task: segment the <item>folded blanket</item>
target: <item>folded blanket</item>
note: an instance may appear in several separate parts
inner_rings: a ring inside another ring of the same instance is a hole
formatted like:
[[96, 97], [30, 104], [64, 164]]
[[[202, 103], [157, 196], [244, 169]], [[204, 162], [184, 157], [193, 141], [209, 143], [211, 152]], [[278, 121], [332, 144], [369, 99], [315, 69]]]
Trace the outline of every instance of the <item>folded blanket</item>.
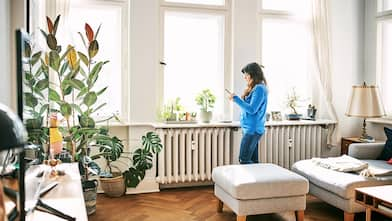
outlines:
[[329, 169], [330, 169], [342, 172], [356, 172], [361, 171], [368, 168], [368, 163], [359, 160], [355, 158], [351, 157], [347, 155], [343, 155], [338, 157], [318, 158], [312, 158], [312, 162], [319, 166]]

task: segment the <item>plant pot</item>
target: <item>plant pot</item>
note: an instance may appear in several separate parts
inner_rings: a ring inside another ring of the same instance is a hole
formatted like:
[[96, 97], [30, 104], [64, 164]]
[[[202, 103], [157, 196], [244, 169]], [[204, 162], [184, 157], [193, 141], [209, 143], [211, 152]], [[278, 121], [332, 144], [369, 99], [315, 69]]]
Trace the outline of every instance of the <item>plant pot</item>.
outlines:
[[102, 190], [104, 190], [105, 195], [109, 196], [110, 197], [119, 197], [125, 194], [125, 189], [126, 191], [124, 179], [121, 173], [113, 173], [113, 177], [111, 178], [105, 178], [101, 177], [100, 179], [100, 183]]
[[302, 116], [302, 114], [287, 114], [286, 116], [287, 120], [300, 120]]
[[96, 203], [97, 191], [98, 181], [96, 180], [88, 180], [86, 181], [82, 181], [83, 194], [85, 202], [86, 210], [87, 214], [90, 215], [96, 212]]
[[207, 111], [201, 110], [200, 113], [200, 121], [204, 123], [209, 123], [211, 121], [212, 117], [212, 111]]

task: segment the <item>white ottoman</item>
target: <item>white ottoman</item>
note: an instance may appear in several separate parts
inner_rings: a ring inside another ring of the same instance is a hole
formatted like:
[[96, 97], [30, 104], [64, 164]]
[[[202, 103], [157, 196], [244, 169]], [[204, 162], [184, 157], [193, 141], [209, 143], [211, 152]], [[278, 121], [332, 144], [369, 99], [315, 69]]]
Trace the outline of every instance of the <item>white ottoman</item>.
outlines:
[[248, 164], [244, 165], [233, 165], [221, 166], [213, 169], [212, 177], [215, 183], [214, 190], [215, 194], [218, 199], [218, 212], [222, 212], [223, 202], [237, 214], [237, 221], [245, 221], [247, 215], [251, 215], [273, 213], [287, 211], [295, 211], [297, 221], [302, 221], [304, 218], [304, 211], [306, 207], [306, 195], [309, 189], [308, 180], [297, 174], [288, 170], [273, 164]]

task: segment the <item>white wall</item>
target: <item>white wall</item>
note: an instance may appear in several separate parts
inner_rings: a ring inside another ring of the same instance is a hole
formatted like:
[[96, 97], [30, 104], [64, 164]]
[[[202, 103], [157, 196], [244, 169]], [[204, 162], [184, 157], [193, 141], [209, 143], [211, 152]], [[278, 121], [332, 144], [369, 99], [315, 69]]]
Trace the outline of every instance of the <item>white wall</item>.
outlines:
[[10, 29], [10, 1], [6, 0], [2, 0], [0, 3], [0, 49], [1, 47], [0, 54], [0, 102], [10, 107], [12, 103], [11, 96], [11, 86], [10, 81], [11, 83], [10, 64], [11, 60], [10, 58], [11, 54], [10, 52], [11, 48], [9, 47], [10, 43], [10, 38], [11, 34]]
[[343, 1], [339, 0], [332, 0], [327, 2], [329, 2], [330, 10], [329, 14], [330, 18], [330, 24], [332, 48], [332, 62], [333, 102], [338, 115], [340, 132], [341, 136], [356, 136], [360, 135], [361, 121], [362, 120], [345, 116], [346, 109], [351, 90], [352, 85], [359, 84], [363, 81], [363, 72], [364, 68], [363, 61], [364, 27], [364, 0], [347, 0]]

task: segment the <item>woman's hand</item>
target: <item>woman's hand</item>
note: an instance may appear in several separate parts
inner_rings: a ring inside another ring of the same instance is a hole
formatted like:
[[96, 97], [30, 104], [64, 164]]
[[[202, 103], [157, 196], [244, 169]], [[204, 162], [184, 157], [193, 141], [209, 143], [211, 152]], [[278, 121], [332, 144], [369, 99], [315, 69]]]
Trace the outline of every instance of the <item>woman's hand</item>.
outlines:
[[233, 101], [233, 97], [237, 94], [233, 93], [231, 93], [228, 95], [228, 99], [231, 101]]

